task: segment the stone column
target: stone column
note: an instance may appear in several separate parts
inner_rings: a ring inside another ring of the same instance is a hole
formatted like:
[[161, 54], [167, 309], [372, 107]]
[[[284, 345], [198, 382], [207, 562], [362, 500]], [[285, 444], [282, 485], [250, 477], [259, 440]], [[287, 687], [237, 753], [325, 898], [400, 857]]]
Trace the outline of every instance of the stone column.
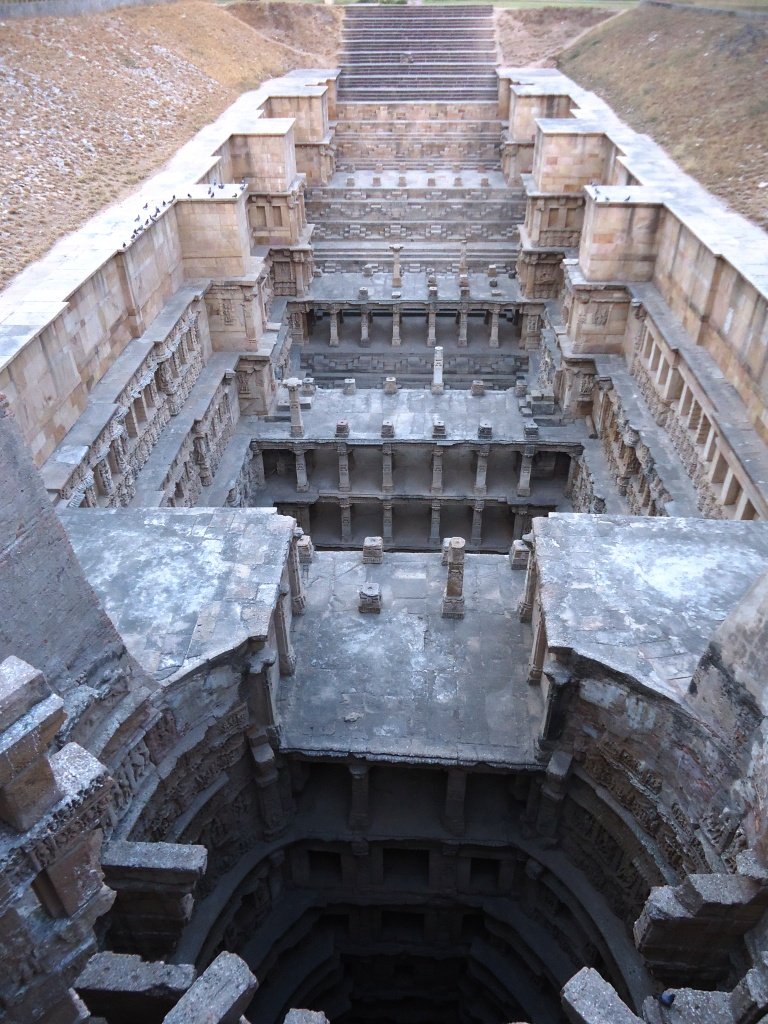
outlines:
[[440, 520], [441, 506], [439, 501], [433, 501], [431, 507], [430, 543], [440, 544], [441, 540], [440, 531]]
[[393, 506], [391, 501], [383, 501], [383, 539], [385, 543], [393, 543]]
[[290, 432], [292, 437], [304, 437], [304, 431], [300, 406], [300, 392], [301, 382], [298, 378], [293, 377], [286, 379], [285, 384], [288, 391], [289, 399], [290, 415], [291, 425]]
[[475, 480], [474, 493], [479, 496], [485, 496], [487, 492], [486, 480], [487, 478], [487, 467], [490, 450], [490, 446], [485, 446], [477, 450], [476, 480]]
[[491, 309], [491, 318], [489, 344], [491, 348], [499, 348], [499, 310], [498, 306], [493, 306]]
[[402, 287], [401, 268], [401, 254], [403, 246], [399, 244], [395, 244], [390, 246], [393, 256], [393, 262], [392, 285], [393, 289], [398, 289]]
[[442, 450], [439, 446], [435, 446], [433, 450], [433, 460], [432, 475], [431, 492], [434, 494], [441, 494], [443, 489], [443, 471], [442, 458], [443, 454]]
[[294, 615], [302, 614], [306, 606], [306, 596], [301, 575], [298, 544], [304, 536], [304, 530], [297, 526], [294, 529], [289, 550], [288, 561], [288, 569], [292, 611]]
[[476, 547], [480, 546], [482, 535], [482, 517], [484, 506], [484, 501], [478, 500], [474, 502], [473, 512], [473, 516], [471, 538], [471, 544]]
[[349, 768], [351, 784], [351, 794], [349, 820], [349, 828], [354, 831], [364, 831], [368, 828], [369, 818], [369, 767], [365, 764], [350, 764]]
[[468, 310], [466, 306], [462, 305], [459, 310], [459, 323], [457, 343], [458, 347], [467, 347], [467, 343]]
[[533, 550], [529, 557], [523, 596], [522, 596], [518, 605], [518, 614], [521, 622], [531, 622], [537, 582], [537, 573], [536, 564]]
[[281, 588], [275, 611], [275, 628], [280, 674], [286, 676], [291, 676], [295, 673], [296, 659], [290, 636], [289, 623], [285, 608], [285, 601], [289, 593], [288, 588]]
[[557, 835], [562, 809], [567, 790], [567, 784], [572, 764], [572, 758], [566, 751], [558, 750], [550, 758], [543, 783], [540, 789], [540, 798], [536, 822], [536, 831], [541, 835], [552, 839]]
[[393, 463], [392, 446], [388, 444], [383, 444], [382, 449], [383, 466], [382, 473], [382, 489], [384, 493], [391, 493], [393, 490]]
[[254, 481], [257, 487], [263, 487], [265, 484], [265, 472], [264, 467], [263, 454], [260, 448], [256, 447], [252, 449], [252, 454]]
[[531, 491], [531, 487], [530, 483], [534, 450], [533, 446], [527, 446], [522, 453], [521, 465], [519, 479], [516, 492], [518, 496], [530, 496]]
[[367, 309], [363, 308], [361, 311], [361, 330], [360, 343], [361, 347], [368, 347], [370, 343], [369, 338], [369, 314]]
[[454, 835], [462, 835], [465, 830], [465, 802], [467, 775], [465, 771], [458, 769], [449, 769], [446, 775], [446, 788], [443, 821], [445, 828]]
[[392, 317], [392, 347], [399, 347], [401, 344], [400, 329], [400, 306], [393, 306]]
[[340, 499], [341, 531], [341, 542], [347, 542], [351, 541], [351, 504], [349, 499]]
[[253, 762], [261, 816], [265, 841], [272, 841], [284, 832], [288, 824], [288, 817], [284, 808], [280, 790], [279, 777], [274, 752], [264, 732], [250, 731], [247, 733]]
[[94, 474], [98, 487], [99, 492], [103, 495], [108, 496], [114, 492], [115, 488], [114, 481], [106, 457], [94, 465]]
[[448, 551], [448, 577], [442, 603], [442, 616], [450, 618], [464, 618], [463, 580], [464, 576], [464, 564], [465, 542], [463, 538], [453, 537], [450, 541]]
[[339, 343], [338, 318], [338, 311], [336, 307], [332, 307], [329, 314], [330, 320], [330, 330], [329, 347], [338, 347]]
[[527, 681], [529, 685], [536, 685], [540, 684], [546, 648], [546, 633], [543, 621], [541, 617], [536, 624], [529, 664], [529, 669], [527, 677]]
[[436, 343], [436, 309], [433, 305], [428, 308], [428, 320], [427, 343], [427, 347], [435, 347]]
[[305, 450], [301, 448], [296, 448], [295, 453], [296, 485], [298, 492], [305, 492], [309, 490], [306, 462], [306, 454]]
[[434, 350], [433, 375], [431, 389], [431, 393], [438, 396], [444, 394], [443, 371], [444, 359], [442, 346], [436, 346]]
[[337, 445], [339, 481], [339, 490], [343, 492], [348, 492], [350, 488], [349, 455], [347, 444], [342, 443]]

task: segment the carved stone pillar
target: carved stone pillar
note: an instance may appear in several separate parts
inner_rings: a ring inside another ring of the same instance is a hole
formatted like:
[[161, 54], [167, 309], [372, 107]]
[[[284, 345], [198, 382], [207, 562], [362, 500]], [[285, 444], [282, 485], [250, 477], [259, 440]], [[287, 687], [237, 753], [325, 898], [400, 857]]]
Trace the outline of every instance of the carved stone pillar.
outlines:
[[393, 254], [393, 262], [392, 285], [393, 289], [398, 289], [402, 287], [401, 268], [401, 254], [403, 246], [400, 244], [394, 244], [389, 247]]
[[346, 444], [340, 443], [337, 446], [339, 481], [339, 490], [343, 492], [348, 492], [350, 488], [349, 455], [348, 448]]
[[393, 543], [393, 509], [392, 502], [388, 501], [383, 501], [383, 539], [385, 543]]
[[557, 834], [561, 811], [566, 792], [567, 780], [570, 773], [572, 758], [566, 751], [555, 751], [548, 764], [544, 781], [540, 788], [538, 809], [536, 823], [536, 828], [540, 835], [553, 839]]
[[94, 468], [94, 475], [98, 490], [102, 495], [107, 496], [111, 495], [114, 491], [115, 487], [111, 471], [106, 458], [106, 457], [97, 462]]
[[499, 310], [498, 306], [493, 306], [491, 309], [491, 317], [489, 343], [489, 347], [494, 348], [499, 348]]
[[331, 308], [329, 315], [330, 332], [329, 343], [329, 347], [338, 347], [339, 343], [338, 314], [338, 310], [335, 306]]
[[284, 807], [279, 784], [279, 777], [274, 752], [264, 732], [248, 731], [248, 737], [254, 768], [260, 810], [265, 840], [272, 841], [284, 832], [288, 824], [288, 816]]
[[484, 446], [478, 450], [477, 455], [476, 476], [475, 480], [474, 493], [478, 496], [485, 496], [487, 492], [486, 480], [487, 478], [487, 468], [490, 451], [490, 446]]
[[209, 438], [200, 428], [196, 428], [193, 437], [193, 442], [195, 457], [195, 461], [198, 467], [201, 483], [205, 486], [209, 486], [213, 481], [213, 468], [211, 463]]
[[441, 540], [440, 529], [441, 506], [439, 501], [433, 501], [431, 507], [430, 543], [440, 544]]
[[433, 374], [431, 389], [431, 393], [438, 396], [444, 394], [443, 371], [444, 359], [442, 346], [436, 346], [434, 351]]
[[364, 831], [368, 828], [369, 820], [369, 766], [365, 764], [349, 764], [351, 791], [349, 822], [349, 828], [354, 831]]
[[295, 673], [296, 658], [290, 635], [289, 622], [285, 607], [285, 601], [288, 595], [288, 589], [282, 590], [275, 609], [275, 628], [280, 674], [286, 676], [291, 676]]
[[363, 308], [361, 311], [361, 328], [360, 343], [361, 347], [368, 347], [370, 343], [369, 336], [369, 313], [367, 309]]
[[392, 347], [398, 347], [401, 345], [400, 326], [400, 306], [394, 306], [392, 313]]
[[349, 499], [340, 499], [340, 506], [341, 530], [341, 541], [347, 543], [351, 541], [352, 532], [351, 525], [351, 504]]
[[295, 451], [295, 460], [296, 484], [297, 492], [305, 492], [309, 490], [309, 486], [306, 462], [306, 453], [304, 449], [297, 447]]
[[468, 310], [466, 306], [462, 305], [459, 310], [459, 322], [457, 343], [458, 347], [467, 347]]
[[520, 621], [525, 622], [531, 621], [537, 581], [537, 573], [535, 559], [532, 553], [528, 561], [528, 565], [525, 582], [524, 591], [518, 606], [518, 612]]
[[301, 574], [299, 558], [298, 543], [304, 536], [304, 530], [295, 526], [292, 537], [288, 557], [288, 570], [292, 612], [295, 616], [303, 613], [306, 607], [306, 595]]
[[464, 576], [464, 562], [465, 542], [463, 538], [454, 537], [450, 539], [448, 550], [448, 576], [442, 603], [442, 616], [449, 618], [464, 618], [463, 580]]
[[482, 537], [482, 516], [485, 502], [481, 500], [477, 500], [474, 504], [473, 509], [473, 515], [471, 537], [471, 544], [476, 547], [480, 546]]
[[531, 490], [530, 479], [531, 481], [532, 462], [534, 454], [534, 448], [530, 446], [526, 446], [522, 455], [520, 473], [516, 491], [517, 496], [524, 497], [530, 496]]
[[436, 494], [441, 494], [443, 489], [443, 467], [442, 458], [443, 454], [442, 450], [439, 446], [435, 446], [433, 450], [432, 480], [431, 487], [431, 493]]
[[263, 454], [260, 448], [256, 447], [252, 449], [253, 470], [254, 480], [257, 487], [263, 487], [265, 484], [265, 472], [264, 467]]
[[392, 445], [385, 443], [382, 447], [382, 489], [384, 493], [391, 493], [393, 490], [393, 458]]
[[291, 427], [290, 432], [292, 437], [304, 437], [304, 431], [300, 405], [300, 394], [301, 382], [298, 378], [292, 377], [286, 380], [285, 384], [288, 391], [290, 412]]
[[436, 309], [433, 305], [428, 308], [427, 321], [427, 347], [435, 347], [436, 341]]

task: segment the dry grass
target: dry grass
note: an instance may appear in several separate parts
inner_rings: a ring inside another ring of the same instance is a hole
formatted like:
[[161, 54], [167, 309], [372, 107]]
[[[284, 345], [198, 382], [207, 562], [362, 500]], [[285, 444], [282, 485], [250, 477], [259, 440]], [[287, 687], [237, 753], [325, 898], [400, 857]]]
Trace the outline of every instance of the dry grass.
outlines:
[[598, 27], [561, 55], [559, 67], [584, 86], [597, 92], [635, 129], [652, 135], [685, 170], [741, 213], [768, 228], [768, 20], [643, 5]]
[[555, 59], [565, 46], [582, 32], [610, 17], [613, 12], [602, 9], [567, 7], [555, 7], [546, 9], [528, 10], [512, 10], [506, 9], [497, 11], [498, 36], [503, 63], [509, 66], [554, 66]]
[[[194, 133], [224, 110], [242, 92], [298, 66], [326, 66], [335, 54], [341, 12], [324, 7], [292, 3], [240, 4], [231, 9], [201, 0], [187, 0], [173, 4], [132, 8], [76, 17], [14, 20], [0, 24], [0, 47], [3, 69], [0, 85], [4, 129], [0, 143], [0, 286], [48, 249], [63, 234], [74, 229], [102, 207], [129, 193], [138, 182], [151, 175]], [[247, 7], [248, 24], [235, 15]]]

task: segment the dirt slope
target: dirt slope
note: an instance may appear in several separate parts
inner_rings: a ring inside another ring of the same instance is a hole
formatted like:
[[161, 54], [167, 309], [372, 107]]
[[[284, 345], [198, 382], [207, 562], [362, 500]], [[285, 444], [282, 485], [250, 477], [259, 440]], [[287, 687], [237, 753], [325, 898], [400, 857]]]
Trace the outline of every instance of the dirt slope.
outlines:
[[741, 213], [768, 229], [768, 20], [691, 10], [641, 6], [598, 27], [560, 56], [559, 67], [582, 85], [599, 93], [634, 129], [651, 134], [684, 169]]
[[[0, 286], [32, 260], [43, 254], [60, 235], [75, 228], [99, 209], [126, 193], [160, 166], [198, 129], [216, 117], [241, 92], [297, 66], [323, 66], [334, 60], [340, 11], [319, 6], [290, 3], [236, 5], [228, 9], [202, 0], [188, 0], [174, 4], [118, 10], [98, 15], [6, 21], [0, 25], [0, 105], [3, 129], [0, 140]], [[247, 25], [235, 15], [246, 5], [249, 9]]]
[[554, 66], [557, 55], [581, 33], [611, 16], [615, 12], [590, 8], [554, 8], [523, 10], [497, 9], [498, 34], [503, 64], [510, 66]]

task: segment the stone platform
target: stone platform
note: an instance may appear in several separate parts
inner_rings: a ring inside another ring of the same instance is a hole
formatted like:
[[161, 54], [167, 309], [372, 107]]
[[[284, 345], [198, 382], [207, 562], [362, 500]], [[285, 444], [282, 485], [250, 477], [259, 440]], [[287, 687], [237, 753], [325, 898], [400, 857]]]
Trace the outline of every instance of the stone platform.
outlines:
[[294, 522], [267, 509], [165, 509], [148, 510], [64, 510], [60, 516], [86, 576], [130, 651], [145, 670], [157, 679], [169, 681], [255, 637], [265, 637], [278, 596]]
[[[441, 618], [441, 600], [448, 573], [439, 554], [386, 553], [381, 565], [363, 565], [361, 552], [319, 552], [312, 564], [301, 567], [307, 592], [307, 612], [294, 622], [294, 639], [300, 655], [295, 676], [280, 682], [281, 749], [324, 758], [353, 755], [393, 761], [445, 764], [535, 767], [533, 742], [540, 716], [540, 693], [526, 684], [527, 659], [531, 644], [530, 627], [519, 622], [516, 609], [526, 574], [512, 571], [506, 557], [468, 554], [465, 563], [465, 617], [457, 621]], [[366, 584], [379, 584], [383, 596], [380, 615], [361, 615], [358, 610], [359, 590]]]

